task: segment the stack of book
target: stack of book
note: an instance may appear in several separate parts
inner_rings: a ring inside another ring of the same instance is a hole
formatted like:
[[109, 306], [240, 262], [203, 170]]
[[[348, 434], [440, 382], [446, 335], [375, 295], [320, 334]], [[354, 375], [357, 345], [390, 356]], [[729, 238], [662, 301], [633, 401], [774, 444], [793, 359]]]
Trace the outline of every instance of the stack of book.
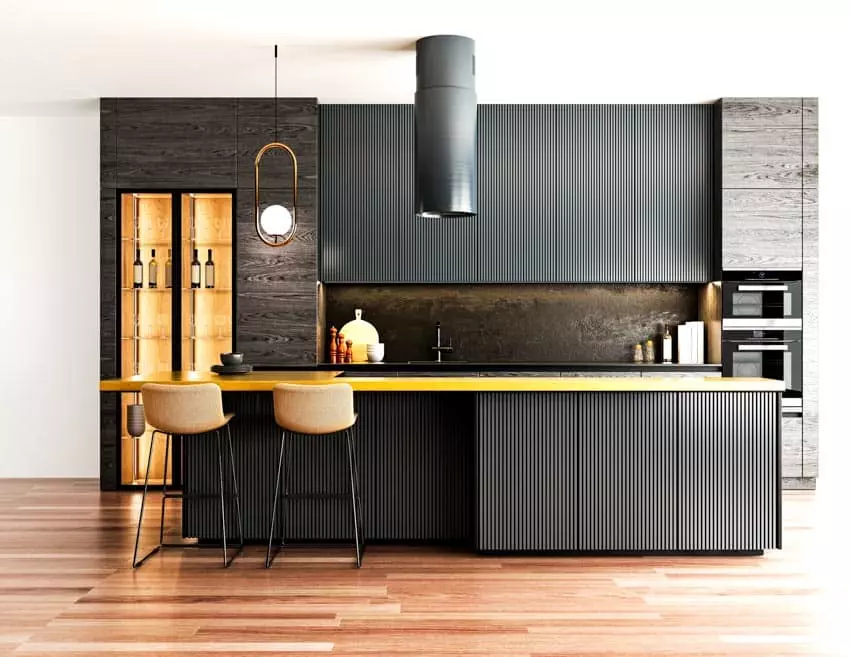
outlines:
[[700, 364], [704, 363], [704, 355], [705, 329], [704, 322], [700, 321], [691, 321], [678, 325], [678, 362], [681, 364]]

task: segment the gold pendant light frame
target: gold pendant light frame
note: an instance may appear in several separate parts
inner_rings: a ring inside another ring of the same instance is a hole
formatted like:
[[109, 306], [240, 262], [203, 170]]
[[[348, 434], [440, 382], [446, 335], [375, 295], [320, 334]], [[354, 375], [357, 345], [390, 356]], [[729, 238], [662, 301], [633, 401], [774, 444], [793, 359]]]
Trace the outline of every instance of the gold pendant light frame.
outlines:
[[[298, 168], [296, 155], [288, 145], [278, 142], [272, 142], [262, 147], [256, 156], [254, 165], [255, 183], [255, 223], [258, 236], [265, 244], [274, 247], [281, 247], [291, 242], [295, 235], [297, 226], [297, 220], [296, 216], [298, 195]], [[261, 162], [266, 153], [276, 149], [285, 150], [291, 158], [293, 173], [293, 202], [291, 214], [292, 218], [292, 224], [288, 233], [282, 241], [273, 240], [264, 233], [261, 224], [260, 197], [260, 168]]]

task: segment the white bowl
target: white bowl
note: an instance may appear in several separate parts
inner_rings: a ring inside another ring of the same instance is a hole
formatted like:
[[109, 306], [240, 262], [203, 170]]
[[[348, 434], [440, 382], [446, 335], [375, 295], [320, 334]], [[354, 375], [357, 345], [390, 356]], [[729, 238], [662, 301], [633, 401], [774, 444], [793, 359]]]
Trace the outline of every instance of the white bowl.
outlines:
[[370, 362], [375, 363], [383, 362], [385, 351], [383, 343], [375, 343], [366, 345], [367, 358]]

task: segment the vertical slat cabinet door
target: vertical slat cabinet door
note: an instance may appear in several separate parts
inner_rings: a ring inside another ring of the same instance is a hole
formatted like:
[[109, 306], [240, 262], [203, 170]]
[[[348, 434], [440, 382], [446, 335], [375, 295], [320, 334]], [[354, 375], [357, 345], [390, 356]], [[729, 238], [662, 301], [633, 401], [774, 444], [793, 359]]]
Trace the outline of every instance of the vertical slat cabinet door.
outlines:
[[552, 282], [556, 277], [557, 232], [559, 219], [556, 202], [561, 190], [558, 176], [562, 166], [562, 154], [557, 148], [557, 120], [560, 110], [555, 105], [509, 105], [494, 104], [478, 106], [478, 215], [476, 219], [478, 250], [478, 281], [488, 283], [523, 283]]
[[482, 552], [560, 550], [576, 550], [578, 545], [575, 505], [577, 488], [576, 471], [576, 454], [577, 440], [582, 428], [576, 422], [577, 395], [569, 393], [482, 393], [477, 395], [476, 449], [477, 515], [475, 545]]
[[576, 507], [578, 550], [675, 550], [677, 545], [676, 526], [677, 501], [676, 494], [676, 396], [665, 393], [596, 393], [577, 394], [577, 425], [582, 429], [576, 433]]
[[720, 183], [722, 190], [722, 253], [721, 262], [723, 269], [802, 269], [802, 188], [806, 169], [803, 156], [803, 107], [801, 98], [733, 98], [720, 100]]
[[130, 98], [117, 100], [117, 187], [122, 188], [145, 188], [152, 189], [175, 188], [231, 188], [237, 185], [236, 136], [237, 99], [233, 98]]
[[559, 182], [555, 211], [560, 220], [557, 227], [556, 275], [555, 282], [578, 283], [609, 283], [634, 282], [635, 245], [642, 239], [634, 231], [634, 105], [562, 105], [557, 107], [555, 153], [559, 154], [556, 175]]
[[803, 151], [804, 168], [803, 191], [803, 415], [803, 477], [818, 477], [819, 432], [818, 349], [819, 258], [818, 239], [818, 98], [803, 98], [803, 125], [804, 130]]
[[712, 194], [713, 106], [706, 104], [687, 105], [640, 105], [635, 107], [635, 226], [634, 242], [636, 282], [653, 283], [701, 283], [711, 281], [713, 202]]
[[756, 551], [781, 547], [779, 449], [781, 424], [779, 392], [731, 392], [727, 393], [679, 392], [678, 432], [679, 550], [722, 551]]
[[414, 200], [414, 109], [411, 104], [404, 107], [403, 121], [400, 125], [400, 131], [392, 136], [400, 147], [399, 167], [404, 173], [404, 180], [400, 180], [394, 191], [397, 197], [399, 229], [397, 282], [408, 283], [477, 283], [478, 248], [477, 239], [478, 216], [429, 218], [415, 215]]
[[397, 282], [399, 273], [399, 228], [401, 220], [413, 214], [413, 108], [408, 105], [320, 105], [321, 276], [324, 282], [369, 283]]

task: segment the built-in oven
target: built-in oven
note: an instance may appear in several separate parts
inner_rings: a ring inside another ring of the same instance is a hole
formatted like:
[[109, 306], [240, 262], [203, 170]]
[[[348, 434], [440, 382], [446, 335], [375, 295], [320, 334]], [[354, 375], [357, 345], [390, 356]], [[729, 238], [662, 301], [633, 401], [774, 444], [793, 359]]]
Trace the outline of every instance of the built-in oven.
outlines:
[[730, 271], [724, 273], [722, 286], [723, 302], [723, 330], [744, 330], [769, 328], [795, 330], [802, 327], [802, 288], [801, 271]]
[[722, 334], [722, 362], [723, 376], [740, 377], [760, 377], [780, 380], [786, 384], [783, 396], [783, 411], [802, 407], [802, 330], [788, 330], [756, 329], [757, 330], [724, 330]]

